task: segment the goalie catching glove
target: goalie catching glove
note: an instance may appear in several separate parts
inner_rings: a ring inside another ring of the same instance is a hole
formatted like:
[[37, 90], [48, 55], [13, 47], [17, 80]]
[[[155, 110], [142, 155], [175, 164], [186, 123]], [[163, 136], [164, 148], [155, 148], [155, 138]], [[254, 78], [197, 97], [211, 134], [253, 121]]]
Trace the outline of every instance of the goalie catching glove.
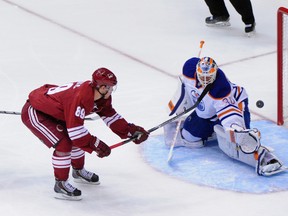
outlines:
[[134, 124], [129, 124], [129, 130], [128, 137], [132, 138], [136, 138], [132, 141], [136, 144], [139, 144], [143, 142], [148, 138], [149, 134], [150, 133], [143, 128]]

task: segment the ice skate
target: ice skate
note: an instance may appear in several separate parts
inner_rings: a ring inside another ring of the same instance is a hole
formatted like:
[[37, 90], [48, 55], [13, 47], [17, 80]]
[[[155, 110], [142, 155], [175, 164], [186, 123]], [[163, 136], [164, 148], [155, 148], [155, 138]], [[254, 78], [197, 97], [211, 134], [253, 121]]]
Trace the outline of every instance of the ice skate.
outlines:
[[245, 32], [248, 37], [250, 37], [254, 36], [256, 32], [255, 29], [256, 23], [252, 23], [254, 24], [246, 24], [245, 27]]
[[83, 169], [79, 170], [75, 169], [73, 169], [72, 175], [74, 179], [74, 182], [80, 183], [91, 184], [98, 185], [100, 184], [99, 177], [99, 176], [92, 172], [87, 171], [84, 167]]
[[77, 201], [82, 199], [81, 195], [81, 191], [76, 188], [73, 186], [67, 181], [60, 181], [56, 180], [54, 188], [55, 194], [55, 198], [59, 199], [70, 200]]
[[220, 16], [214, 17], [216, 16], [209, 16], [211, 17], [207, 17], [205, 20], [207, 26], [211, 26], [220, 27], [230, 26], [231, 25], [229, 21], [231, 19], [228, 17], [224, 16]]

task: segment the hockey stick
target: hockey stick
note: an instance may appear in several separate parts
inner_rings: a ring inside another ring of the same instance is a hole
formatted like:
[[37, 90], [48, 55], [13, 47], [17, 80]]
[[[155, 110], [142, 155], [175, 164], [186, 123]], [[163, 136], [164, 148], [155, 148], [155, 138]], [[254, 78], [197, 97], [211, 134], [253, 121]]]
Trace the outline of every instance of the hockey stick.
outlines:
[[[204, 96], [208, 93], [212, 86], [212, 83], [211, 83], [207, 85], [194, 105], [188, 109], [177, 115], [158, 125], [148, 130], [149, 134], [150, 133], [158, 129], [171, 122], [172, 122], [177, 119], [189, 112], [195, 109], [199, 104], [202, 100]], [[130, 138], [115, 144], [110, 146], [111, 149], [113, 149], [117, 147], [121, 146], [130, 142], [136, 139], [137, 139], [138, 136], [134, 136]]]
[[[21, 115], [21, 113], [20, 112], [12, 111], [6, 111], [2, 110], [2, 112], [0, 109], [0, 114], [4, 114], [17, 115]], [[97, 120], [101, 118], [99, 116], [95, 116], [91, 117], [88, 116], [83, 119], [85, 120], [91, 120], [92, 121], [93, 120]]]
[[[181, 121], [180, 119], [177, 124], [173, 140], [172, 141], [169, 152], [167, 162], [169, 163], [173, 156], [173, 152], [177, 136], [178, 132], [179, 133]], [[198, 56], [196, 57], [200, 58], [203, 46], [205, 42], [206, 41], [202, 40], [200, 42]]]
[[198, 56], [196, 57], [200, 58], [203, 46], [205, 42], [206, 41], [202, 40], [200, 42], [200, 47], [199, 45], [200, 49], [198, 53]]
[[167, 160], [168, 164], [170, 162], [173, 156], [173, 152], [177, 137], [178, 133], [180, 129], [180, 126], [182, 121], [180, 119], [177, 124], [175, 132], [170, 148]]
[[0, 111], [0, 114], [6, 114], [17, 115], [21, 115], [21, 113], [20, 112], [10, 111]]

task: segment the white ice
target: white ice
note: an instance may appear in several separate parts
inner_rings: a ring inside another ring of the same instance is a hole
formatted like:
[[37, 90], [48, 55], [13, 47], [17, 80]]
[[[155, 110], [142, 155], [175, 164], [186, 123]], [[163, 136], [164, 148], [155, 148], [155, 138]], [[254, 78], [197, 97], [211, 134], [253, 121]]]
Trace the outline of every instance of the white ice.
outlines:
[[[227, 28], [210, 28], [205, 26], [204, 19], [211, 14], [203, 0], [137, 0], [52, 0], [48, 1], [26, 0], [0, 0], [0, 97], [1, 103], [0, 110], [13, 111], [20, 111], [30, 91], [45, 83], [61, 84], [72, 81], [88, 80], [95, 69], [104, 66], [109, 68], [117, 74], [119, 82], [117, 90], [113, 96], [113, 103], [116, 110], [129, 121], [143, 126], [147, 129], [151, 128], [167, 119], [167, 103], [174, 92], [176, 85], [176, 78], [180, 73], [184, 61], [198, 54], [200, 40], [205, 40], [202, 55], [212, 56], [227, 74], [231, 81], [245, 86], [250, 96], [250, 105], [254, 120], [260, 116], [276, 121], [276, 11], [281, 6], [288, 7], [287, 0], [252, 0], [257, 25], [255, 37], [248, 38], [244, 34], [244, 25], [229, 1], [225, 1], [230, 13], [232, 26]], [[110, 158], [98, 159], [95, 154], [87, 155], [86, 168], [99, 174], [102, 184], [98, 186], [77, 186], [82, 190], [83, 200], [79, 202], [60, 201], [53, 198], [53, 189], [54, 181], [51, 160], [52, 149], [48, 149], [23, 126], [19, 115], [0, 115], [0, 134], [0, 207], [1, 215], [34, 215], [49, 216], [53, 215], [72, 216], [100, 215], [111, 216], [143, 215], [156, 216], [173, 215], [182, 216], [190, 215], [221, 216], [225, 215], [242, 216], [274, 215], [281, 216], [287, 215], [288, 207], [288, 192], [281, 192], [257, 195], [218, 190], [186, 183], [156, 171], [143, 161], [138, 146], [130, 143], [113, 150]], [[92, 133], [111, 145], [120, 141], [101, 121], [97, 120], [92, 122], [87, 122], [87, 126]], [[256, 108], [255, 102], [260, 99], [266, 104], [262, 109]], [[151, 135], [164, 133], [161, 128]]]

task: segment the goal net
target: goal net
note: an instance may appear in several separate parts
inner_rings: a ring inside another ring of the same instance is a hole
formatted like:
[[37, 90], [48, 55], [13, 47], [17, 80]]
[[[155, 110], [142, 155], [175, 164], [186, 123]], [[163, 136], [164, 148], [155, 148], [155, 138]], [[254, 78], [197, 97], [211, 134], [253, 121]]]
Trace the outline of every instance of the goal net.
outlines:
[[278, 9], [277, 16], [277, 71], [278, 75], [277, 80], [278, 80], [277, 89], [277, 110], [278, 112], [277, 117], [277, 121], [278, 125], [288, 124], [288, 8], [281, 7]]

